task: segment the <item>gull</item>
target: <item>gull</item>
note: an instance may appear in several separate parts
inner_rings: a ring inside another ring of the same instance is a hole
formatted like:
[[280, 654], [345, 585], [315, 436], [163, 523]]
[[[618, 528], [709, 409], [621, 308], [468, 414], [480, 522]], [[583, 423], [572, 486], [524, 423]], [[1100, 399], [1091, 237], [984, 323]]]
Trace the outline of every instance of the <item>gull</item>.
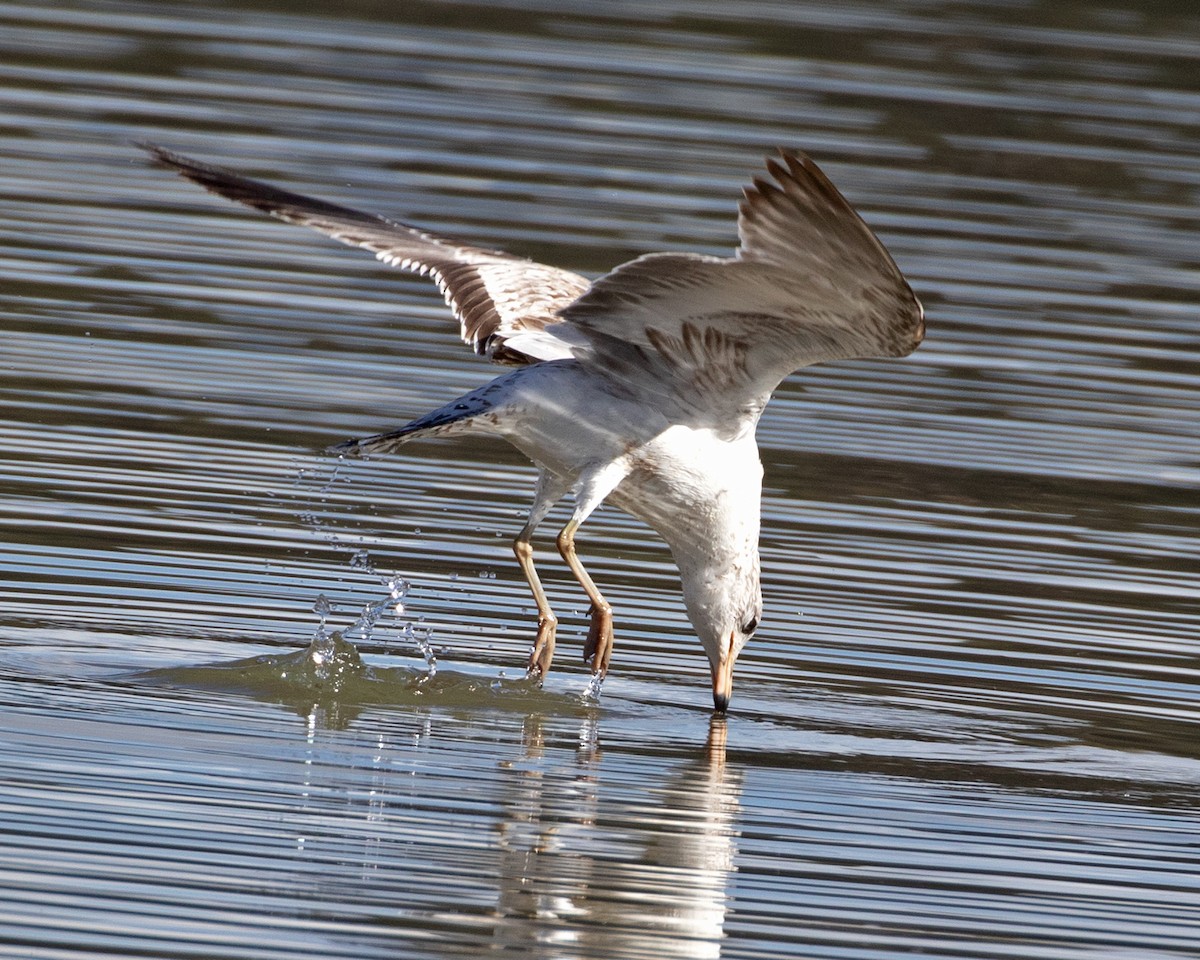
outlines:
[[755, 434], [762, 411], [781, 380], [800, 368], [822, 361], [908, 355], [924, 339], [924, 310], [884, 246], [809, 156], [795, 149], [780, 149], [744, 190], [737, 217], [738, 245], [732, 258], [688, 253], [646, 253], [595, 280], [493, 249], [480, 248], [406, 224], [284, 190], [149, 144], [141, 144], [155, 161], [216, 194], [371, 252], [387, 263], [435, 279], [460, 326], [461, 338], [479, 355], [514, 369], [398, 429], [331, 447], [340, 455], [385, 454], [417, 438], [488, 435], [506, 439], [538, 468], [533, 505], [512, 547], [537, 606], [537, 628], [528, 663], [528, 674], [542, 682], [554, 656], [557, 622], [533, 562], [532, 535], [554, 505], [571, 493], [575, 509], [556, 537], [558, 551], [590, 601], [590, 623], [583, 655], [598, 684], [607, 673], [613, 648], [613, 610], [577, 556], [575, 538], [580, 527], [605, 500], [650, 526], [667, 543], [679, 570], [685, 608], [709, 661], [715, 710], [728, 709], [735, 661], [762, 619], [759, 542], [762, 471]]

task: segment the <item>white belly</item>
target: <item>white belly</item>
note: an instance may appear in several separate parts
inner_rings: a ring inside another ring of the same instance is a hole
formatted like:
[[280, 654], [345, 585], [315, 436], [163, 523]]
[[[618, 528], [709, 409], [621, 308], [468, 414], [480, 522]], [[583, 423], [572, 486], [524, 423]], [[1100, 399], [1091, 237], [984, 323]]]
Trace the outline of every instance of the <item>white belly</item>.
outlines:
[[677, 425], [668, 428], [630, 455], [630, 472], [610, 498], [613, 503], [652, 526], [671, 546], [680, 561], [680, 553], [701, 557], [712, 556], [716, 540], [725, 544], [724, 550], [731, 544], [757, 544], [759, 529], [762, 469], [752, 429], [734, 441], [723, 440], [712, 431]]

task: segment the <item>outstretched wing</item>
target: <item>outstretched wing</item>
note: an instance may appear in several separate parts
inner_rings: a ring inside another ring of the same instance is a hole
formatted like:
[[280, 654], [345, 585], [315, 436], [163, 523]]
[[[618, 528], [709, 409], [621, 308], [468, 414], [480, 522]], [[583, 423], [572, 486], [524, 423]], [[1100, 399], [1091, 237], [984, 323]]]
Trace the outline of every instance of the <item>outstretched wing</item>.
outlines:
[[371, 250], [381, 261], [434, 278], [460, 323], [462, 339], [479, 354], [500, 362], [523, 363], [569, 355], [567, 348], [547, 338], [529, 336], [560, 322], [559, 311], [580, 297], [590, 283], [582, 276], [498, 251], [476, 248], [381, 217], [276, 188], [217, 166], [201, 163], [148, 143], [142, 145], [156, 161], [210, 191], [262, 211], [284, 221], [310, 227], [344, 243]]
[[639, 360], [660, 370], [693, 407], [720, 417], [760, 406], [782, 378], [797, 368], [825, 360], [908, 355], [924, 335], [923, 309], [884, 247], [812, 160], [800, 152], [780, 150], [780, 160], [767, 160], [769, 179], [758, 178], [745, 190], [738, 223], [741, 244], [734, 259], [680, 254], [650, 254], [623, 265], [596, 281], [582, 297], [562, 310], [562, 316], [591, 339], [599, 359], [619, 367]]

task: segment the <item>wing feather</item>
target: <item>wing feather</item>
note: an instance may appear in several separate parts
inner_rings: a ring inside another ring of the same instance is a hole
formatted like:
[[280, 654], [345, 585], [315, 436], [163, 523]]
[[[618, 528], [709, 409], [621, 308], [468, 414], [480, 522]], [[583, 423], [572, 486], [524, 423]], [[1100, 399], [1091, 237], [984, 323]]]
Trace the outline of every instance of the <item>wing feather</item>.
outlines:
[[480, 353], [500, 362], [526, 363], [575, 355], [629, 381], [637, 389], [677, 395], [692, 409], [720, 420], [760, 408], [780, 380], [799, 367], [826, 360], [906, 355], [920, 343], [925, 329], [921, 306], [885, 248], [816, 164], [803, 153], [783, 149], [745, 189], [738, 220], [740, 246], [732, 258], [673, 253], [649, 254], [622, 265], [590, 285], [582, 276], [497, 251], [472, 247], [402, 223], [291, 192], [144, 143], [156, 161], [217, 194], [373, 252], [384, 262], [434, 278], [460, 323], [462, 339]]
[[[210, 191], [259, 210], [284, 221], [309, 227], [344, 243], [369, 250], [385, 263], [433, 278], [459, 321], [462, 339], [479, 354], [501, 362], [524, 363], [546, 358], [546, 339], [528, 336], [560, 323], [559, 311], [579, 297], [588, 288], [589, 280], [577, 274], [493, 250], [473, 247], [399, 222], [277, 188], [217, 166], [198, 162], [151, 144], [141, 144], [157, 162]], [[517, 336], [529, 349], [505, 346], [508, 340]]]
[[826, 360], [906, 355], [918, 346], [924, 334], [923, 309], [884, 247], [814, 162], [800, 152], [783, 150], [766, 164], [771, 179], [757, 178], [745, 190], [738, 223], [741, 245], [733, 259], [681, 254], [651, 254], [626, 263], [594, 282], [588, 292], [560, 312], [590, 338], [601, 361], [626, 365], [639, 356], [673, 381], [673, 389], [688, 396], [689, 403], [722, 418], [737, 410], [758, 409], [782, 378], [799, 367]]

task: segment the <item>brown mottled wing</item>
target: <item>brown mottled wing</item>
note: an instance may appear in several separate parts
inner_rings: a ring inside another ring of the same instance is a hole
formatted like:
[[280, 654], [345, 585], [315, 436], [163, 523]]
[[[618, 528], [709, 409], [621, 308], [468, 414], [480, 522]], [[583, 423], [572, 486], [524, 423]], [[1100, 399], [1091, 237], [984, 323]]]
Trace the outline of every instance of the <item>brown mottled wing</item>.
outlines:
[[561, 313], [593, 340], [600, 362], [629, 363], [634, 354], [673, 376], [677, 389], [718, 412], [758, 405], [783, 377], [799, 367], [826, 360], [907, 355], [920, 343], [924, 328], [921, 306], [881, 243], [812, 161], [799, 152], [781, 151], [780, 159], [767, 161], [768, 179], [757, 179], [746, 189], [738, 223], [741, 246], [732, 259], [681, 254], [651, 254], [625, 264], [595, 282], [588, 292]]
[[158, 162], [210, 191], [262, 211], [284, 221], [309, 227], [345, 243], [372, 251], [381, 261], [434, 278], [460, 323], [462, 337], [477, 353], [502, 362], [530, 362], [542, 357], [504, 346], [508, 337], [541, 330], [560, 321], [558, 311], [578, 298], [588, 288], [588, 281], [579, 275], [493, 250], [475, 248], [382, 217], [286, 191], [212, 165], [198, 162], [150, 144], [142, 144]]

